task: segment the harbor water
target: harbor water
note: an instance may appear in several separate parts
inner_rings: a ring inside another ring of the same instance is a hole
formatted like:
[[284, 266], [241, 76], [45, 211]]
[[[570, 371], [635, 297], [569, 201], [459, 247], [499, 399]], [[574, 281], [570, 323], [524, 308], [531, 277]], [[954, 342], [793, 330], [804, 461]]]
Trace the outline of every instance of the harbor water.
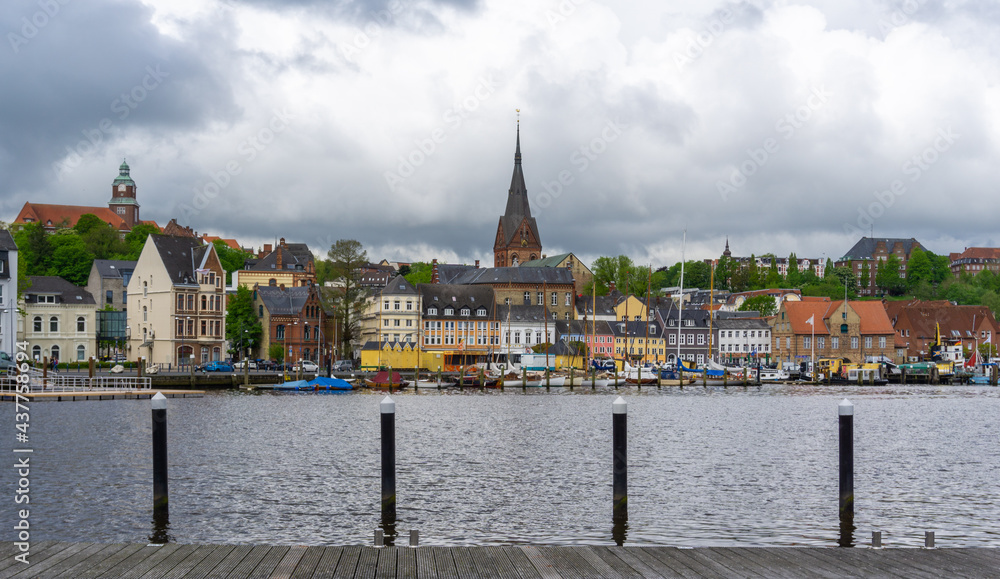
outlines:
[[[820, 386], [766, 385], [762, 387], [608, 388], [592, 391], [589, 387], [470, 392], [425, 390], [396, 393], [397, 520], [399, 535], [418, 528], [423, 545], [550, 544], [605, 544], [689, 546], [835, 546], [844, 539], [838, 516], [838, 403], [846, 397], [855, 404], [855, 518], [848, 544], [866, 544], [873, 530], [880, 530], [887, 546], [921, 546], [925, 531], [935, 531], [938, 547], [1000, 546], [1000, 388], [984, 386]], [[154, 524], [152, 514], [151, 414], [149, 401], [38, 402], [30, 407], [30, 520], [32, 540], [135, 542], [166, 539], [183, 543], [264, 543], [318, 545], [368, 544], [380, 521], [379, 393], [359, 391], [336, 394], [249, 394], [230, 391], [168, 401], [169, 445], [169, 527]], [[628, 524], [615, 530], [612, 521], [612, 403], [619, 394], [628, 402]], [[6, 497], [2, 539], [14, 541], [16, 469], [4, 468], [1, 481]]]

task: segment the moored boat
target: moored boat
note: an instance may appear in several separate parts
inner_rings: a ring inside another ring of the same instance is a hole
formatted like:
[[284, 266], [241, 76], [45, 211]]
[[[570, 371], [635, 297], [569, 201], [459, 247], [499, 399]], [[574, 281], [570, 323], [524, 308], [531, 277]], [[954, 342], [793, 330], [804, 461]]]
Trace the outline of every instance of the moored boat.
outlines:
[[393, 372], [390, 376], [388, 371], [380, 371], [373, 378], [363, 380], [366, 387], [375, 389], [394, 390], [405, 388], [409, 385], [409, 382], [403, 380], [398, 372]]

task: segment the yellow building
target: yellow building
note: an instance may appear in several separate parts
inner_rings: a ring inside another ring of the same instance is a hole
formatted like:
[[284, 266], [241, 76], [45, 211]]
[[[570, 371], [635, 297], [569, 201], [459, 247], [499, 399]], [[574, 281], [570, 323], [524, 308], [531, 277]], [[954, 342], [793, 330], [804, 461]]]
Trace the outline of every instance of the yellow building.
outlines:
[[282, 287], [300, 287], [309, 285], [316, 282], [316, 276], [313, 256], [306, 243], [287, 243], [282, 237], [277, 247], [261, 259], [244, 269], [233, 272], [233, 284], [244, 286], [251, 289], [256, 285], [263, 287], [267, 286]]
[[361, 368], [391, 367], [395, 369], [410, 369], [417, 368], [420, 363], [419, 345], [414, 342], [367, 342], [361, 352]]
[[615, 319], [621, 321], [643, 321], [649, 319], [649, 311], [645, 302], [633, 295], [629, 295], [615, 306]]
[[[663, 336], [663, 327], [657, 322], [628, 321], [608, 322], [614, 334], [615, 348], [615, 359], [628, 359], [632, 364], [641, 363], [662, 363], [667, 361], [666, 345]], [[629, 315], [633, 315], [630, 310]]]

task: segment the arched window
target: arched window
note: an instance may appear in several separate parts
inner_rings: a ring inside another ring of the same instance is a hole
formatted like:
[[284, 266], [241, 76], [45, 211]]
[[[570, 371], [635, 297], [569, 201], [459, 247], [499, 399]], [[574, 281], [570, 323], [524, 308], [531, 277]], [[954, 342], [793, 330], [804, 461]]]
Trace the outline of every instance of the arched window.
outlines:
[[32, 356], [33, 360], [38, 361], [41, 359], [41, 349], [39, 345], [36, 345], [32, 347]]
[[51, 348], [51, 354], [50, 359], [54, 360], [58, 360], [60, 357], [60, 349], [58, 345], [53, 345]]
[[207, 296], [202, 294], [201, 299], [201, 307], [202, 311], [207, 309]]
[[85, 318], [82, 316], [78, 316], [77, 319], [77, 332], [84, 332], [86, 331], [86, 327]]
[[33, 319], [33, 332], [42, 332], [42, 318], [39, 316], [35, 316]]
[[50, 327], [50, 332], [59, 332], [59, 322], [58, 317], [52, 316], [49, 321]]
[[307, 325], [305, 326], [304, 327], [303, 332], [304, 340], [308, 340], [310, 332], [309, 331], [309, 326]]
[[209, 353], [210, 351], [208, 347], [202, 347], [201, 350], [201, 359], [202, 363], [205, 363], [209, 361]]
[[276, 279], [272, 278], [270, 280], [269, 278], [268, 285], [271, 286], [277, 286], [277, 284]]
[[212, 357], [213, 355], [213, 361], [220, 361], [221, 357], [221, 350], [218, 346], [213, 349]]
[[263, 317], [263, 305], [259, 305], [258, 308], [258, 317]]
[[188, 294], [187, 297], [187, 309], [193, 311], [195, 308], [194, 302], [195, 298], [194, 294]]
[[147, 296], [148, 292], [147, 282], [145, 281], [143, 281], [143, 295], [144, 297]]
[[86, 352], [86, 348], [82, 345], [78, 345], [76, 350], [77, 356], [77, 361], [81, 361], [85, 360]]

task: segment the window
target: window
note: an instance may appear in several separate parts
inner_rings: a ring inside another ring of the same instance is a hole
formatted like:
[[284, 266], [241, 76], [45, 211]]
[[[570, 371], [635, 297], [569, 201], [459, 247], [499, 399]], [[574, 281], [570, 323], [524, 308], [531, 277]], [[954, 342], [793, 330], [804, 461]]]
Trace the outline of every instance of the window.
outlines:
[[143, 322], [149, 321], [147, 319], [147, 306], [143, 306]]
[[831, 337], [831, 347], [834, 349], [839, 349], [839, 337], [834, 336], [836, 337]]
[[810, 349], [812, 344], [810, 336], [804, 336], [803, 339], [803, 347], [806, 349]]
[[[394, 319], [393, 322], [393, 326], [398, 327], [400, 326], [400, 319]], [[308, 331], [306, 337], [308, 338]]]
[[427, 314], [432, 316], [436, 316], [438, 312], [436, 307], [431, 307], [427, 309]]
[[308, 340], [310, 335], [310, 330], [308, 325], [305, 325], [303, 331], [303, 338], [304, 340]]
[[36, 345], [32, 347], [32, 358], [36, 361], [40, 361], [41, 355], [41, 349], [39, 345]]
[[51, 348], [51, 354], [50, 359], [55, 360], [59, 360], [61, 351], [58, 345], [53, 345]]
[[477, 316], [480, 317], [484, 317], [487, 315], [487, 311], [485, 307], [481, 307], [477, 309]]
[[35, 316], [33, 319], [33, 332], [42, 332], [42, 318], [39, 316]]
[[284, 340], [285, 338], [285, 326], [282, 324], [280, 324], [276, 326], [276, 339], [279, 340]]
[[450, 316], [454, 315], [454, 309], [450, 306], [444, 309], [444, 315], [446, 316]]
[[821, 349], [825, 348], [825, 337], [822, 337], [822, 336], [817, 338], [817, 346], [820, 350]]
[[786, 349], [790, 349], [791, 347], [791, 337], [786, 337]]
[[177, 297], [177, 302], [176, 307], [178, 311], [180, 311], [184, 310], [184, 295], [182, 294], [178, 294]]
[[127, 304], [127, 290], [125, 289], [123, 289], [122, 294], [123, 298], [122, 303], [123, 305]]
[[866, 336], [865, 339], [865, 348], [869, 349], [872, 348], [873, 341], [872, 336]]
[[412, 327], [412, 321], [414, 320], [408, 319], [406, 321], [406, 327]]
[[551, 292], [550, 299], [550, 305], [553, 306], [557, 306], [558, 301], [557, 298], [557, 292]]
[[704, 345], [704, 338], [705, 338], [704, 334], [698, 334], [697, 339], [697, 344], [700, 345]]
[[393, 309], [397, 311], [401, 310], [401, 304], [400, 300], [396, 299], [398, 300], [394, 300], [393, 305]]
[[514, 343], [516, 344], [520, 344], [521, 342], [521, 335], [520, 331], [515, 331], [514, 334]]
[[81, 361], [85, 360], [86, 352], [85, 346], [81, 345], [79, 345], [76, 350], [77, 354], [76, 360]]
[[668, 338], [668, 344], [671, 345], [675, 345], [676, 343], [676, 335], [674, 334], [670, 334]]
[[59, 332], [59, 322], [57, 317], [51, 316], [49, 322], [50, 332]]
[[85, 318], [82, 316], [78, 316], [77, 319], [77, 332], [85, 332], [86, 330]]
[[388, 327], [389, 325], [389, 319], [383, 319], [383, 327]]
[[530, 305], [530, 292], [526, 291], [524, 293], [524, 301], [525, 305]]
[[187, 309], [192, 311], [195, 309], [194, 300], [195, 297], [194, 294], [188, 294], [187, 297]]
[[851, 349], [858, 349], [858, 345], [859, 341], [857, 336], [853, 336], [855, 337], [851, 337]]
[[201, 310], [206, 310], [207, 308], [207, 296], [202, 294], [201, 299]]
[[113, 303], [113, 292], [112, 290], [108, 290], [107, 289], [105, 298], [107, 306], [108, 305], [112, 305]]
[[143, 295], [144, 297], [147, 296], [147, 282], [145, 281], [143, 281]]
[[880, 336], [879, 339], [879, 348], [883, 350], [886, 346], [886, 337], [884, 336]]
[[471, 312], [469, 307], [464, 307], [460, 310], [461, 316], [469, 316]]
[[413, 307], [412, 301], [411, 300], [407, 300], [406, 303], [406, 311], [412, 311]]
[[207, 321], [205, 320], [201, 320], [201, 325], [200, 329], [201, 331], [201, 335], [203, 336], [207, 335]]
[[540, 292], [537, 292], [537, 305], [543, 305], [544, 301], [544, 297], [543, 292], [538, 291]]

